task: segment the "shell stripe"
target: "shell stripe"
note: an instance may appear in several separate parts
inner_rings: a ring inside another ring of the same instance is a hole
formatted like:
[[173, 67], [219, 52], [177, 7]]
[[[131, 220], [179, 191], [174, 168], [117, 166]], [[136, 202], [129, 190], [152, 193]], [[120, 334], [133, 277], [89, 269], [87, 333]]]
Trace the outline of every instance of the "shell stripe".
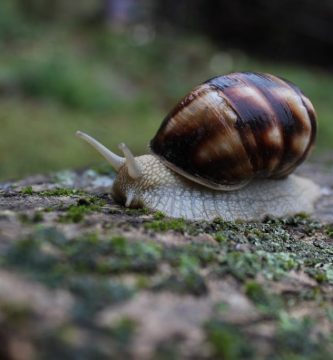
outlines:
[[229, 184], [234, 181], [239, 182], [245, 172], [249, 174], [253, 174], [253, 169], [248, 157], [247, 151], [242, 142], [239, 133], [235, 127], [237, 116], [225, 100], [221, 93], [211, 90], [199, 101], [204, 102], [209, 106], [209, 110], [199, 118], [199, 123], [202, 124], [208, 123], [212, 125], [211, 130], [199, 145], [193, 155], [193, 159], [196, 166], [208, 176], [211, 181], [215, 181], [222, 178], [227, 179]]
[[[220, 90], [224, 89], [224, 91], [221, 91], [222, 96], [226, 99], [229, 104], [234, 111], [237, 117], [237, 120], [235, 126], [239, 134], [242, 143], [246, 151], [248, 159], [251, 162], [252, 172], [263, 167], [261, 158], [258, 155], [258, 140], [255, 135], [255, 131], [251, 125], [243, 121], [242, 119], [252, 115], [254, 118], [256, 114], [250, 114], [251, 108], [253, 108], [246, 97], [241, 100], [244, 100], [241, 106], [236, 106], [241, 94], [240, 87], [234, 87], [230, 88], [230, 93], [227, 92], [228, 86], [218, 86]], [[217, 87], [217, 84], [213, 85]]]
[[[287, 80], [271, 75], [266, 76], [281, 84], [287, 89], [297, 95], [293, 98], [299, 103], [288, 101], [288, 105], [295, 121], [295, 127], [291, 133], [291, 143], [287, 144], [285, 149], [290, 151], [292, 149], [297, 152], [294, 155], [294, 160], [285, 166], [281, 165], [274, 177], [278, 178], [287, 176], [289, 174], [300, 164], [304, 161], [313, 146], [315, 140], [317, 127], [316, 122], [316, 117], [315, 112], [311, 103], [305, 96], [299, 88], [291, 82]], [[299, 145], [303, 146], [302, 148], [294, 149]], [[305, 141], [306, 145], [304, 146]]]
[[[310, 122], [310, 120], [306, 119], [299, 112], [298, 104], [296, 103], [295, 98], [302, 104], [302, 99], [300, 93], [283, 80], [279, 78], [263, 74], [247, 74], [240, 74], [248, 84], [256, 87], [270, 103], [277, 119], [276, 124], [280, 124], [283, 137], [283, 144], [281, 144], [281, 148], [282, 152], [278, 166], [274, 170], [272, 177], [277, 178], [283, 177], [289, 174], [298, 165], [298, 161], [301, 155], [304, 154], [304, 149], [295, 149], [294, 142], [297, 137], [304, 141], [308, 141], [308, 135], [304, 134], [305, 122]], [[292, 101], [288, 101], [288, 96], [281, 96], [284, 94], [288, 95], [292, 97]]]
[[[246, 83], [250, 86], [255, 86], [262, 95], [266, 98], [269, 103], [271, 107], [272, 126], [278, 127], [280, 132], [282, 136], [282, 140], [280, 144], [279, 148], [277, 148], [275, 154], [278, 158], [277, 164], [275, 166], [277, 167], [269, 174], [263, 174], [269, 177], [271, 174], [276, 172], [279, 167], [287, 161], [286, 154], [289, 154], [289, 144], [292, 131], [293, 121], [292, 115], [286, 104], [276, 97], [276, 93], [273, 92], [277, 83], [273, 83], [270, 79], [266, 79], [264, 75], [250, 74], [246, 74]], [[265, 145], [264, 143], [260, 150], [259, 148], [259, 153], [265, 156]], [[260, 133], [257, 135], [262, 136]], [[260, 130], [264, 132], [264, 129]]]
[[[280, 159], [283, 145], [281, 142], [281, 137], [282, 130], [279, 126], [278, 116], [281, 116], [281, 109], [274, 106], [273, 100], [267, 97], [261, 88], [262, 85], [249, 81], [247, 73], [232, 74], [236, 79], [224, 81], [226, 77], [214, 79], [211, 84], [222, 90], [225, 97], [238, 115], [237, 127], [252, 164], [254, 170], [258, 176], [268, 176], [274, 169], [277, 163], [276, 159]], [[279, 128], [275, 142], [269, 135], [273, 130]], [[231, 87], [227, 86], [232, 83]], [[255, 142], [251, 141], [253, 138]]]
[[179, 113], [184, 109], [188, 107], [189, 105], [203, 94], [209, 90], [208, 86], [204, 87], [203, 85], [200, 85], [191, 91], [191, 93], [187, 95], [172, 109], [164, 119], [158, 131], [157, 135], [162, 135], [170, 120], [176, 118]]
[[[303, 162], [308, 155], [313, 146], [316, 136], [316, 132], [317, 128], [315, 111], [310, 101], [295, 84], [285, 79], [275, 76], [268, 74], [264, 74], [268, 77], [272, 79], [272, 80], [281, 84], [285, 87], [287, 87], [297, 94], [296, 97], [300, 103], [290, 107], [294, 117], [302, 124], [305, 129], [308, 128], [309, 134], [303, 134], [303, 139], [298, 139], [300, 140], [307, 141], [307, 146], [301, 150], [299, 155], [295, 157], [295, 161], [290, 165], [286, 167], [278, 174], [276, 176], [284, 177], [290, 173], [296, 167]], [[298, 113], [303, 106], [304, 113], [302, 117], [296, 114]]]
[[311, 103], [298, 87], [291, 82], [287, 80], [283, 79], [283, 81], [289, 85], [299, 96], [304, 107], [307, 113], [308, 119], [309, 117], [310, 129], [309, 140], [306, 148], [303, 152], [303, 153], [295, 162], [294, 168], [303, 162], [308, 155], [312, 148], [314, 144], [317, 132], [317, 127], [316, 116], [315, 111]]

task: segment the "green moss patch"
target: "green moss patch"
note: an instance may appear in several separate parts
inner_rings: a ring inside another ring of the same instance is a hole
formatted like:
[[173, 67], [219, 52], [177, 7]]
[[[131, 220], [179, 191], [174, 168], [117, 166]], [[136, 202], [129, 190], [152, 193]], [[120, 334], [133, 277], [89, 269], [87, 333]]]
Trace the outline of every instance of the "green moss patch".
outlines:
[[21, 189], [21, 193], [25, 195], [31, 195], [47, 197], [58, 196], [68, 196], [79, 195], [77, 196], [87, 195], [86, 191], [76, 189], [68, 188], [61, 188], [57, 187], [49, 190], [40, 191], [38, 192], [33, 190], [32, 186], [26, 186]]
[[103, 199], [96, 197], [86, 197], [78, 199], [76, 205], [71, 205], [65, 210], [65, 214], [63, 214], [59, 217], [59, 221], [65, 223], [78, 223], [82, 221], [86, 215], [91, 213], [95, 211], [100, 211], [102, 206], [103, 206], [107, 203]]
[[[13, 241], [0, 248], [0, 263], [2, 267], [39, 283], [49, 289], [66, 291], [74, 298], [74, 304], [66, 323], [46, 335], [36, 335], [35, 339], [44, 350], [49, 343], [55, 354], [72, 354], [73, 351], [101, 358], [105, 357], [103, 342], [109, 343], [107, 348], [122, 356], [129, 357], [128, 348], [137, 330], [136, 322], [130, 317], [106, 327], [95, 322], [97, 314], [127, 301], [144, 291], [154, 296], [166, 293], [173, 293], [175, 297], [192, 296], [195, 301], [212, 301], [213, 316], [204, 321], [203, 332], [210, 351], [206, 358], [241, 359], [245, 358], [282, 359], [297, 358], [311, 359], [324, 358], [330, 350], [329, 332], [317, 336], [316, 321], [320, 323], [323, 316], [311, 311], [311, 317], [305, 315], [296, 320], [288, 314], [296, 307], [315, 306], [333, 324], [332, 307], [332, 243], [328, 227], [303, 216], [276, 220], [268, 219], [261, 224], [225, 222], [220, 219], [209, 222], [190, 222], [180, 219], [168, 219], [162, 214], [155, 214], [149, 221], [147, 216], [138, 219], [139, 214], [127, 213], [127, 228], [143, 228], [142, 238], [129, 238], [125, 235], [107, 235], [102, 237], [97, 233], [89, 233], [73, 238], [67, 238], [61, 230], [42, 227], [43, 220], [37, 213], [23, 221], [24, 226], [37, 229], [29, 236]], [[256, 310], [258, 317], [253, 323], [233, 323], [231, 318], [225, 321], [224, 317], [230, 310], [225, 303], [223, 309], [211, 300], [211, 281], [226, 283], [237, 293], [246, 298]], [[64, 223], [81, 222], [95, 212], [103, 211], [104, 199], [97, 196], [80, 196], [75, 205], [63, 209], [60, 218]], [[172, 352], [167, 340], [155, 345], [156, 356], [181, 356], [182, 339]], [[70, 332], [85, 331], [91, 342], [83, 345], [73, 345]], [[175, 232], [186, 235], [186, 241], [160, 243], [157, 238], [160, 232], [165, 236], [174, 236]], [[255, 328], [268, 323], [273, 327], [273, 333], [264, 339]], [[297, 286], [291, 288], [288, 284], [288, 278], [293, 275], [305, 278], [305, 284], [299, 281]], [[205, 243], [197, 240], [197, 235], [210, 234], [215, 241]], [[11, 323], [16, 313], [8, 311], [6, 326]], [[23, 312], [23, 322], [31, 321], [33, 314]], [[261, 341], [266, 346], [266, 353], [261, 353]], [[110, 222], [118, 216], [110, 214]], [[5, 311], [7, 307], [1, 306], [0, 311]]]
[[213, 357], [227, 360], [248, 359], [254, 359], [254, 350], [249, 339], [245, 336], [243, 332], [239, 330], [236, 326], [226, 323], [221, 322], [216, 320], [212, 320], [206, 324], [206, 331], [208, 343], [212, 346], [213, 350]]

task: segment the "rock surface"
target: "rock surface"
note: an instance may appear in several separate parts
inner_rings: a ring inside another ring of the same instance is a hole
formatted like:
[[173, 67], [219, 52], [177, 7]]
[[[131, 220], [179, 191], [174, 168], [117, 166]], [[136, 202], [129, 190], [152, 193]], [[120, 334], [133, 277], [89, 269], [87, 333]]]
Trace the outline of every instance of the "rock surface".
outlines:
[[108, 194], [112, 180], [112, 173], [101, 174], [91, 170], [78, 172], [66, 171], [48, 176], [33, 176], [20, 181], [0, 183], [0, 358], [21, 360], [38, 358], [57, 359], [175, 359], [179, 358], [198, 359], [285, 359], [289, 358], [326, 359], [332, 355], [333, 323], [333, 179], [332, 164], [327, 160], [304, 166], [299, 171], [321, 185], [323, 194], [312, 217], [302, 215], [284, 219], [267, 219], [261, 223], [230, 223], [217, 219], [212, 222], [186, 222], [181, 219], [167, 219], [160, 213], [153, 214], [146, 211], [125, 209], [113, 203]]

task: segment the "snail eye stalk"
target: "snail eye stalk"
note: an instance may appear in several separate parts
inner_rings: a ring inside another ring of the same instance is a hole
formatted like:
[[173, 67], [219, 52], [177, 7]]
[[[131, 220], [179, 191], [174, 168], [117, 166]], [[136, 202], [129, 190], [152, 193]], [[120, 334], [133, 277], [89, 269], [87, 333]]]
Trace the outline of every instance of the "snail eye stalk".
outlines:
[[129, 176], [133, 179], [136, 179], [142, 176], [142, 172], [138, 163], [130, 150], [124, 143], [120, 143], [122, 144], [119, 144], [119, 148], [123, 153], [125, 157], [126, 160], [125, 164], [126, 164]]
[[100, 153], [112, 166], [117, 172], [119, 171], [120, 167], [124, 165], [126, 160], [124, 158], [117, 155], [112, 152], [99, 142], [87, 134], [83, 132], [77, 130], [76, 135], [76, 136], [82, 139], [88, 143]]

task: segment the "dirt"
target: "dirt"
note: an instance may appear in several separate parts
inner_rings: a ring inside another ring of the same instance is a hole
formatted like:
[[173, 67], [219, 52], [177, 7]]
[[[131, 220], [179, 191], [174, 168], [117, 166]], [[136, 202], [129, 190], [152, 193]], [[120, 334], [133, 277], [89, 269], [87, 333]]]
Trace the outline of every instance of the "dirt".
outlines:
[[284, 219], [268, 219], [260, 223], [230, 223], [217, 219], [212, 222], [189, 222], [165, 218], [161, 213], [154, 214], [144, 209], [134, 210], [125, 209], [112, 201], [109, 191], [114, 175], [111, 171], [101, 174], [92, 170], [62, 172], [49, 175], [39, 175], [0, 184], [0, 344], [0, 358], [26, 360], [39, 358], [56, 359], [177, 359], [181, 358], [196, 359], [327, 359], [332, 356], [333, 322], [333, 166], [329, 156], [300, 168], [299, 173], [312, 179], [322, 187], [322, 196], [310, 218], [304, 214]]

